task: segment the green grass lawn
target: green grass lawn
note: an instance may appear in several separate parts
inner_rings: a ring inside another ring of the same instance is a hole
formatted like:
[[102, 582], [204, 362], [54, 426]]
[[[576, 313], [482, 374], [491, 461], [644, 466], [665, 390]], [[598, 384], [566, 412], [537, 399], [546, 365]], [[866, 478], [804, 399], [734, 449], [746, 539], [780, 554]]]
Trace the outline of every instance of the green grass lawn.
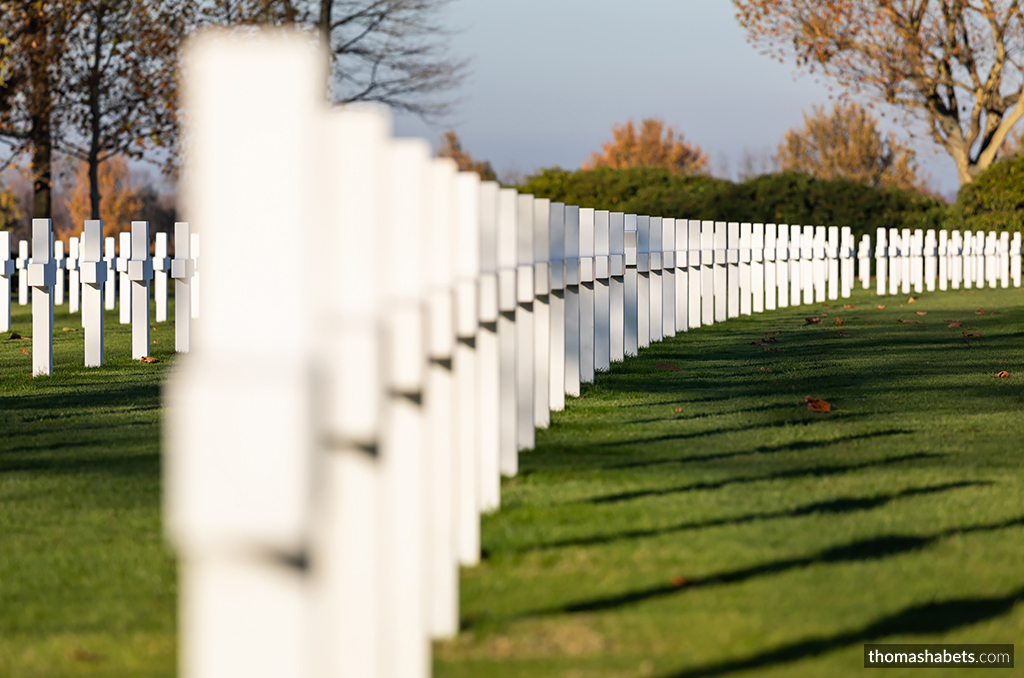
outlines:
[[[504, 485], [502, 511], [484, 520], [485, 563], [462, 574], [462, 632], [456, 640], [435, 645], [436, 676], [570, 676], [838, 676], [861, 673], [863, 642], [1017, 642], [1024, 637], [1024, 291], [1012, 289], [924, 294], [915, 302], [857, 292], [852, 309], [818, 304], [733, 320], [656, 345], [599, 379], [538, 435], [537, 449], [521, 456], [522, 475]], [[173, 557], [162, 541], [159, 517], [159, 383], [173, 359], [153, 366], [131, 362], [129, 332], [108, 312], [107, 367], [84, 370], [80, 332], [56, 332], [54, 377], [32, 380], [28, 341], [0, 341], [0, 676], [161, 676], [174, 674], [175, 575]], [[154, 355], [165, 359], [173, 348], [173, 327], [164, 323], [153, 333]], [[808, 412], [804, 396], [826, 399], [838, 412]], [[31, 334], [28, 312], [15, 306], [15, 332]], [[78, 326], [78, 318], [58, 313], [56, 327]], [[680, 367], [679, 372], [656, 368], [656, 360]], [[1024, 675], [1021, 668], [983, 675]], [[981, 333], [966, 344], [961, 332]], [[928, 676], [958, 675], [934, 668]]]
[[[173, 322], [153, 324], [151, 355], [167, 362], [147, 364], [131, 360], [131, 326], [119, 324], [117, 311], [105, 312], [105, 366], [86, 369], [80, 315], [68, 315], [66, 304], [55, 312], [53, 376], [31, 378], [31, 340], [12, 340], [0, 335], [0, 675], [6, 678], [74, 676], [171, 676], [175, 674], [176, 575], [173, 555], [162, 539], [160, 517], [160, 384], [174, 358]], [[27, 337], [32, 334], [30, 306], [12, 306], [12, 330]]]

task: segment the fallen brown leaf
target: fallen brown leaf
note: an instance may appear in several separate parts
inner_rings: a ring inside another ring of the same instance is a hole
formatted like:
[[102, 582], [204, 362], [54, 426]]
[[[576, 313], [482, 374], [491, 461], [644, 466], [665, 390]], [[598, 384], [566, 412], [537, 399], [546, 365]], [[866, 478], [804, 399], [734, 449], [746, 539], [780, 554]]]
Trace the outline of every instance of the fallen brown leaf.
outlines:
[[31, 339], [31, 337], [21, 335], [15, 332], [12, 332], [8, 340], [24, 340]]
[[62, 331], [67, 332], [72, 332], [77, 331], [77, 328], [66, 327], [62, 327]]
[[972, 333], [962, 332], [962, 336], [969, 338], [980, 338], [982, 334], [978, 333]]
[[158, 363], [162, 361], [154, 357], [150, 356], [143, 356], [140, 360], [145, 363], [153, 364], [154, 363]]
[[947, 325], [947, 327], [951, 328], [958, 327], [962, 327], [961, 323], [957, 322], [951, 322], [951, 323]]
[[910, 297], [907, 303], [916, 303], [916, 298], [912, 297]]
[[987, 313], [984, 308], [980, 308], [980, 309], [974, 312], [974, 314], [979, 315], [983, 315]]
[[836, 325], [842, 325], [844, 322], [842, 318], [836, 317], [835, 324]]
[[24, 349], [26, 348], [23, 347], [20, 349], [23, 354], [28, 355], [30, 354]]
[[903, 323], [920, 324], [920, 321], [916, 320], [908, 319], [899, 319], [898, 322]]
[[102, 656], [94, 652], [80, 648], [76, 648], [68, 651], [69, 658], [80, 661], [91, 662], [99, 662], [103, 660]]
[[677, 367], [661, 361], [657, 361], [654, 366], [658, 369], [663, 369], [673, 371], [681, 371], [681, 368]]
[[675, 407], [674, 410], [674, 412], [678, 414], [682, 412], [682, 407]]
[[805, 396], [805, 402], [809, 411], [830, 413], [832, 411], [830, 403], [821, 399], [813, 398], [810, 396]]
[[821, 322], [821, 318], [819, 317], [813, 317], [811, 318], [806, 318], [806, 320], [805, 325], [809, 325], [816, 324]]
[[855, 305], [853, 304], [844, 304], [842, 308], [851, 309], [855, 308]]
[[684, 577], [678, 576], [672, 578], [671, 582], [673, 586], [677, 588], [682, 587], [690, 583], [690, 580]]
[[878, 309], [882, 309], [886, 308], [886, 305], [882, 304], [884, 305], [878, 305], [877, 307]]
[[1008, 378], [1010, 374], [1006, 371], [999, 371], [1001, 372], [997, 373], [996, 377], [1001, 378]]
[[919, 315], [927, 315], [927, 312], [925, 311], [917, 311], [916, 314]]

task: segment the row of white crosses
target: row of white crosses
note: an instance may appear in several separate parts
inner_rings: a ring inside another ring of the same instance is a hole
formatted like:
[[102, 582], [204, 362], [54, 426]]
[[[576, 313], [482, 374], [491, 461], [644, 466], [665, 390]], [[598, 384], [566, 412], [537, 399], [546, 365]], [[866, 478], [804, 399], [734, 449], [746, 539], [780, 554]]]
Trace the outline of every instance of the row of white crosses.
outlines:
[[[120, 290], [120, 309], [119, 321], [123, 324], [131, 324], [131, 280], [128, 274], [128, 263], [132, 258], [132, 230], [119, 233], [119, 238], [107, 237], [104, 242], [105, 255], [101, 256], [107, 270], [107, 283], [105, 287], [105, 310], [118, 309], [118, 290]], [[70, 314], [79, 312], [81, 287], [79, 264], [85, 235], [83, 230], [79, 235], [69, 238], [66, 253], [63, 240], [55, 240], [53, 246], [55, 270], [54, 303], [58, 306], [64, 304], [66, 296]], [[152, 258], [154, 289], [153, 297], [156, 303], [156, 322], [167, 320], [168, 280], [172, 270], [168, 254], [168, 234], [162, 232], [155, 234], [155, 252]], [[192, 233], [183, 247], [176, 236], [176, 251], [191, 251], [193, 276], [190, 286], [191, 318], [198, 318], [198, 297], [199, 281], [198, 258], [199, 245], [197, 233]], [[15, 271], [27, 270], [29, 258], [29, 241], [19, 241], [19, 257], [11, 262], [12, 271], [4, 275], [10, 276]], [[19, 305], [29, 305], [29, 286], [26, 273], [24, 280], [19, 281]], [[10, 248], [10, 233], [4, 236], [6, 245], [0, 244], [0, 261], [6, 261]], [[66, 286], [64, 270], [67, 277]]]
[[[64, 303], [64, 270], [69, 271], [69, 308], [71, 312], [81, 311], [82, 319], [85, 367], [95, 367], [103, 365], [104, 354], [102, 301], [105, 287], [108, 306], [112, 299], [113, 281], [112, 238], [106, 238], [108, 258], [101, 257], [102, 221], [86, 221], [82, 236], [70, 238], [70, 257], [65, 258], [63, 242], [55, 240], [50, 219], [33, 219], [32, 224], [32, 257], [28, 256], [28, 242], [20, 241], [18, 261], [3, 258], [0, 270], [0, 293], [6, 291], [0, 303], [0, 331], [10, 330], [10, 278], [16, 265], [19, 269], [19, 283], [26, 298], [30, 287], [32, 298], [33, 376], [53, 374], [54, 305]], [[149, 311], [150, 281], [154, 279], [154, 262], [149, 253], [149, 223], [144, 221], [133, 221], [130, 232], [121, 234], [121, 257], [117, 258], [116, 267], [122, 277], [121, 320], [132, 325], [132, 358], [139, 359], [149, 354], [150, 315]], [[177, 223], [176, 228], [176, 256], [174, 260], [166, 258], [166, 234], [157, 234], [157, 252], [164, 255], [157, 259], [157, 282], [164, 296], [157, 295], [157, 313], [166, 319], [166, 278], [169, 273], [176, 281], [176, 300], [181, 300], [176, 308], [176, 352], [189, 351], [192, 298], [196, 266], [189, 253], [196, 243], [187, 223]], [[3, 231], [0, 235], [0, 257], [10, 252], [10, 233]]]
[[[1022, 246], [1021, 233], [970, 231], [948, 230], [886, 229], [878, 228], [876, 238], [877, 247], [874, 252], [878, 294], [906, 294], [949, 289], [972, 288], [1021, 287], [1021, 264]], [[865, 234], [858, 253], [861, 281], [865, 289], [870, 288], [870, 242]]]
[[[183, 88], [190, 153], [183, 194], [192, 220], [202, 225], [205, 251], [204, 316], [195, 326], [195, 345], [168, 386], [164, 509], [168, 534], [181, 555], [181, 672], [186, 678], [283, 676], [416, 678], [430, 675], [430, 641], [458, 633], [458, 568], [480, 561], [480, 514], [500, 507], [500, 477], [518, 474], [519, 452], [533, 447], [535, 431], [600, 372], [668, 335], [750, 313], [850, 296], [856, 254], [869, 281], [870, 241], [855, 252], [850, 229], [699, 221], [630, 215], [553, 203], [459, 172], [450, 160], [432, 159], [424, 141], [392, 139], [388, 117], [375, 108], [325, 109], [323, 58], [305, 37], [271, 33], [203, 37], [189, 45], [190, 77]], [[292, 256], [281, 257], [282, 240], [294, 247]]]

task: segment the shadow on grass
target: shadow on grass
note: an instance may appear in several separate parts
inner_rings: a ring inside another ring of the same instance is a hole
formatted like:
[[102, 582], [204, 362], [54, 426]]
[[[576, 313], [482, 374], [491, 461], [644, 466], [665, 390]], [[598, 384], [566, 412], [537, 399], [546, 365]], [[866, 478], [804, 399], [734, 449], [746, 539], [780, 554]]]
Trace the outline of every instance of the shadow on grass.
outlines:
[[961, 598], [912, 606], [862, 627], [828, 637], [812, 638], [784, 645], [775, 649], [741, 658], [667, 674], [662, 678], [709, 678], [715, 676], [732, 675], [738, 672], [775, 666], [810, 658], [836, 650], [881, 640], [896, 635], [936, 635], [999, 617], [1010, 612], [1016, 604], [1024, 599], [1024, 588], [1020, 588], [1004, 596]]
[[99, 473], [118, 475], [149, 475], [160, 476], [160, 453], [158, 449], [148, 454], [140, 454], [113, 456], [104, 452], [101, 447], [97, 445], [97, 453], [93, 455], [74, 455], [48, 456], [36, 458], [24, 458], [8, 461], [4, 460], [0, 461], [0, 473], [31, 471], [43, 471], [68, 474]]
[[899, 429], [850, 435], [821, 440], [796, 441], [775, 445], [762, 445], [751, 449], [717, 454], [699, 455], [628, 463], [605, 466], [603, 470], [612, 470], [642, 468], [662, 465], [691, 463], [707, 461], [715, 461], [753, 454], [767, 454], [807, 450], [850, 441], [865, 440], [886, 436], [904, 435], [915, 433], [911, 430]]
[[[1024, 525], [1024, 516], [1004, 521], [944, 530], [928, 535], [883, 535], [828, 548], [808, 556], [788, 558], [702, 577], [674, 582], [581, 602], [529, 612], [514, 617], [521, 618], [615, 610], [633, 604], [670, 597], [694, 589], [741, 583], [754, 578], [779, 574], [819, 563], [834, 564], [874, 561], [922, 550], [947, 537], [995, 531]], [[930, 628], [908, 629], [903, 630], [923, 633], [930, 632]], [[464, 620], [464, 629], [472, 626], [476, 620]]]
[[665, 496], [693, 491], [716, 489], [732, 485], [768, 481], [799, 478], [831, 476], [871, 468], [877, 468], [909, 461], [945, 458], [944, 454], [919, 452], [855, 464], [793, 469], [764, 475], [733, 478], [710, 482], [701, 482], [679, 487], [641, 490], [619, 493], [580, 500], [573, 503], [587, 503], [596, 504], [613, 503], [648, 497]]
[[666, 527], [638, 530], [630, 530], [608, 535], [599, 535], [568, 539], [515, 549], [519, 552], [524, 552], [581, 546], [595, 546], [628, 540], [659, 536], [716, 527], [738, 525], [767, 520], [802, 517], [817, 514], [845, 514], [876, 509], [903, 498], [941, 493], [957, 489], [992, 485], [987, 481], [963, 481], [902, 490], [898, 492], [867, 497], [846, 497], [810, 504], [781, 511], [771, 511], [703, 521], [685, 522]]
[[142, 385], [132, 382], [109, 382], [102, 384], [76, 384], [72, 386], [61, 384], [62, 391], [38, 395], [15, 395], [5, 396], [8, 401], [5, 407], [11, 415], [20, 411], [25, 413], [22, 420], [28, 422], [53, 417], [46, 411], [55, 410], [81, 411], [83, 408], [119, 406], [130, 405], [139, 409], [154, 409], [160, 407], [160, 388], [158, 384]]

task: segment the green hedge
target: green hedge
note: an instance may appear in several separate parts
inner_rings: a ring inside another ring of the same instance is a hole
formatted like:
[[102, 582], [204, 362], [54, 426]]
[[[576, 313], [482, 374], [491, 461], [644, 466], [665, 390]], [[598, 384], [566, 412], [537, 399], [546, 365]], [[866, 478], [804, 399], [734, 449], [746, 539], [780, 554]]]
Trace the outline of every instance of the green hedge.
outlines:
[[519, 191], [584, 207], [679, 218], [818, 225], [850, 226], [858, 237], [865, 232], [874, 236], [876, 228], [941, 228], [946, 218], [947, 206], [938, 199], [922, 193], [892, 189], [878, 189], [855, 181], [818, 179], [807, 174], [791, 172], [764, 175], [739, 183], [699, 175], [683, 176], [664, 170], [648, 168], [578, 170], [573, 172], [551, 167], [529, 177]]
[[1019, 230], [1024, 228], [1024, 155], [1000, 161], [991, 166], [971, 183], [963, 186], [959, 191], [957, 203], [949, 209], [949, 223], [951, 228], [975, 230]]

